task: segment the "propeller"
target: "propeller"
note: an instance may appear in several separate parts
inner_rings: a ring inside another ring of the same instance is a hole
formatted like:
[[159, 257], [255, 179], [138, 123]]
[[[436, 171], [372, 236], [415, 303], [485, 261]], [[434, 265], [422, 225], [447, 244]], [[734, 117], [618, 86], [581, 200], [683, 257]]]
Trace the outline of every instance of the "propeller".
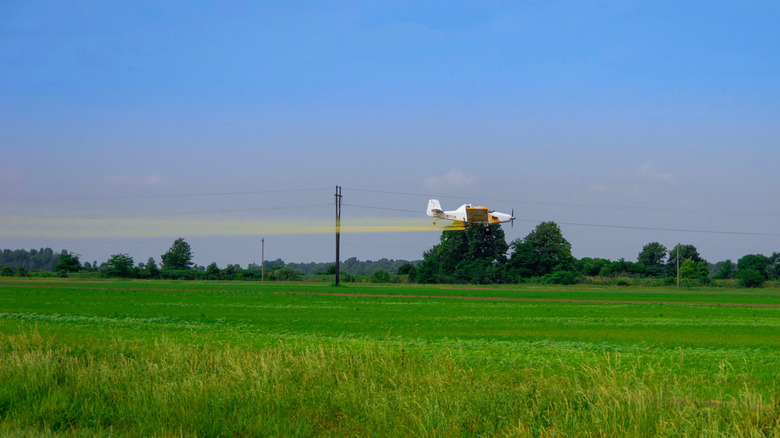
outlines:
[[510, 221], [510, 226], [513, 228], [515, 218], [514, 215], [514, 209], [511, 210]]

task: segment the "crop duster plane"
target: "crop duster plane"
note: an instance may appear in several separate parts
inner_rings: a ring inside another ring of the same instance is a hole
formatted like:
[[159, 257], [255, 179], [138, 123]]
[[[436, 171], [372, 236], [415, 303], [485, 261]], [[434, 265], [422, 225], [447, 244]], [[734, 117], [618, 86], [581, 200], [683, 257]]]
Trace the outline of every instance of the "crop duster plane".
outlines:
[[443, 211], [439, 201], [435, 199], [428, 200], [427, 216], [438, 218], [432, 223], [436, 224], [439, 219], [443, 219], [463, 224], [464, 226], [482, 224], [489, 231], [489, 225], [510, 222], [513, 226], [513, 222], [516, 218], [513, 215], [513, 209], [511, 214], [508, 214], [490, 210], [486, 207], [469, 204], [464, 204], [457, 209], [452, 211]]

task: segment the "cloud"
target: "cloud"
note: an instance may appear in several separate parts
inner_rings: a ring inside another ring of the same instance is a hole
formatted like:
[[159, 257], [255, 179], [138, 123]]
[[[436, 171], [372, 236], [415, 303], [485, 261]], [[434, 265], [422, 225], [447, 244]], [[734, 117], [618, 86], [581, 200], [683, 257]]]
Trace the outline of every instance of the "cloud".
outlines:
[[465, 188], [471, 186], [479, 180], [475, 177], [469, 176], [459, 169], [453, 168], [446, 174], [442, 176], [434, 176], [426, 178], [423, 182], [423, 186], [427, 189], [431, 189], [436, 190], [450, 187], [459, 188]]
[[138, 186], [153, 187], [165, 185], [168, 181], [167, 177], [157, 174], [151, 174], [149, 175], [111, 175], [108, 179], [111, 184], [122, 186]]
[[662, 172], [656, 171], [653, 163], [647, 162], [638, 167], [635, 172], [636, 175], [642, 178], [660, 182], [665, 182], [669, 183], [674, 181], [674, 178], [671, 173]]

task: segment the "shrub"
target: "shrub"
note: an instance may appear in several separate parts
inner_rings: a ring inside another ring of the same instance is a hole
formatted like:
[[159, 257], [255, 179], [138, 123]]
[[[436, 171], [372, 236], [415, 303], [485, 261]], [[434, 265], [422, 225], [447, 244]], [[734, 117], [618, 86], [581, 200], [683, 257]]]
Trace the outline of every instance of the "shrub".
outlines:
[[738, 272], [737, 277], [741, 286], [747, 288], [757, 287], [761, 287], [765, 280], [764, 276], [756, 269], [743, 269]]
[[385, 283], [389, 282], [391, 277], [388, 271], [380, 269], [373, 271], [370, 277], [370, 282], [375, 283]]
[[284, 266], [280, 268], [273, 271], [273, 278], [278, 281], [295, 281], [300, 280], [300, 274], [293, 269], [287, 266]]
[[578, 280], [577, 275], [570, 271], [557, 271], [543, 277], [543, 282], [548, 284], [571, 285], [576, 284]]

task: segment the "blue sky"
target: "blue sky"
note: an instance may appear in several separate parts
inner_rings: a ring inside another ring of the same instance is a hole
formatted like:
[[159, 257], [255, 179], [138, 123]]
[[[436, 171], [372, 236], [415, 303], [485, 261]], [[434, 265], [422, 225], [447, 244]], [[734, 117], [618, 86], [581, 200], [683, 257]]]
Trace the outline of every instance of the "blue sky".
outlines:
[[[282, 224], [327, 228], [333, 220], [333, 187], [344, 186], [344, 221], [359, 224], [381, 219], [406, 226], [420, 217], [429, 197], [440, 197], [446, 210], [467, 201], [514, 213], [521, 220], [506, 230], [508, 241], [525, 236], [542, 219], [559, 222], [577, 257], [635, 258], [644, 243], [692, 243], [708, 261], [780, 251], [778, 167], [780, 156], [780, 34], [776, 24], [780, 6], [771, 2], [96, 2], [4, 1], [0, 7], [0, 223], [0, 248], [69, 248], [87, 261], [103, 261], [114, 253], [129, 253], [137, 262], [161, 255], [181, 233], [192, 244], [197, 264], [257, 263], [259, 238], [266, 238], [266, 257], [295, 261], [325, 261], [333, 258], [333, 237], [328, 233], [281, 232]], [[439, 240], [437, 231], [344, 234], [342, 257], [416, 259]]]

